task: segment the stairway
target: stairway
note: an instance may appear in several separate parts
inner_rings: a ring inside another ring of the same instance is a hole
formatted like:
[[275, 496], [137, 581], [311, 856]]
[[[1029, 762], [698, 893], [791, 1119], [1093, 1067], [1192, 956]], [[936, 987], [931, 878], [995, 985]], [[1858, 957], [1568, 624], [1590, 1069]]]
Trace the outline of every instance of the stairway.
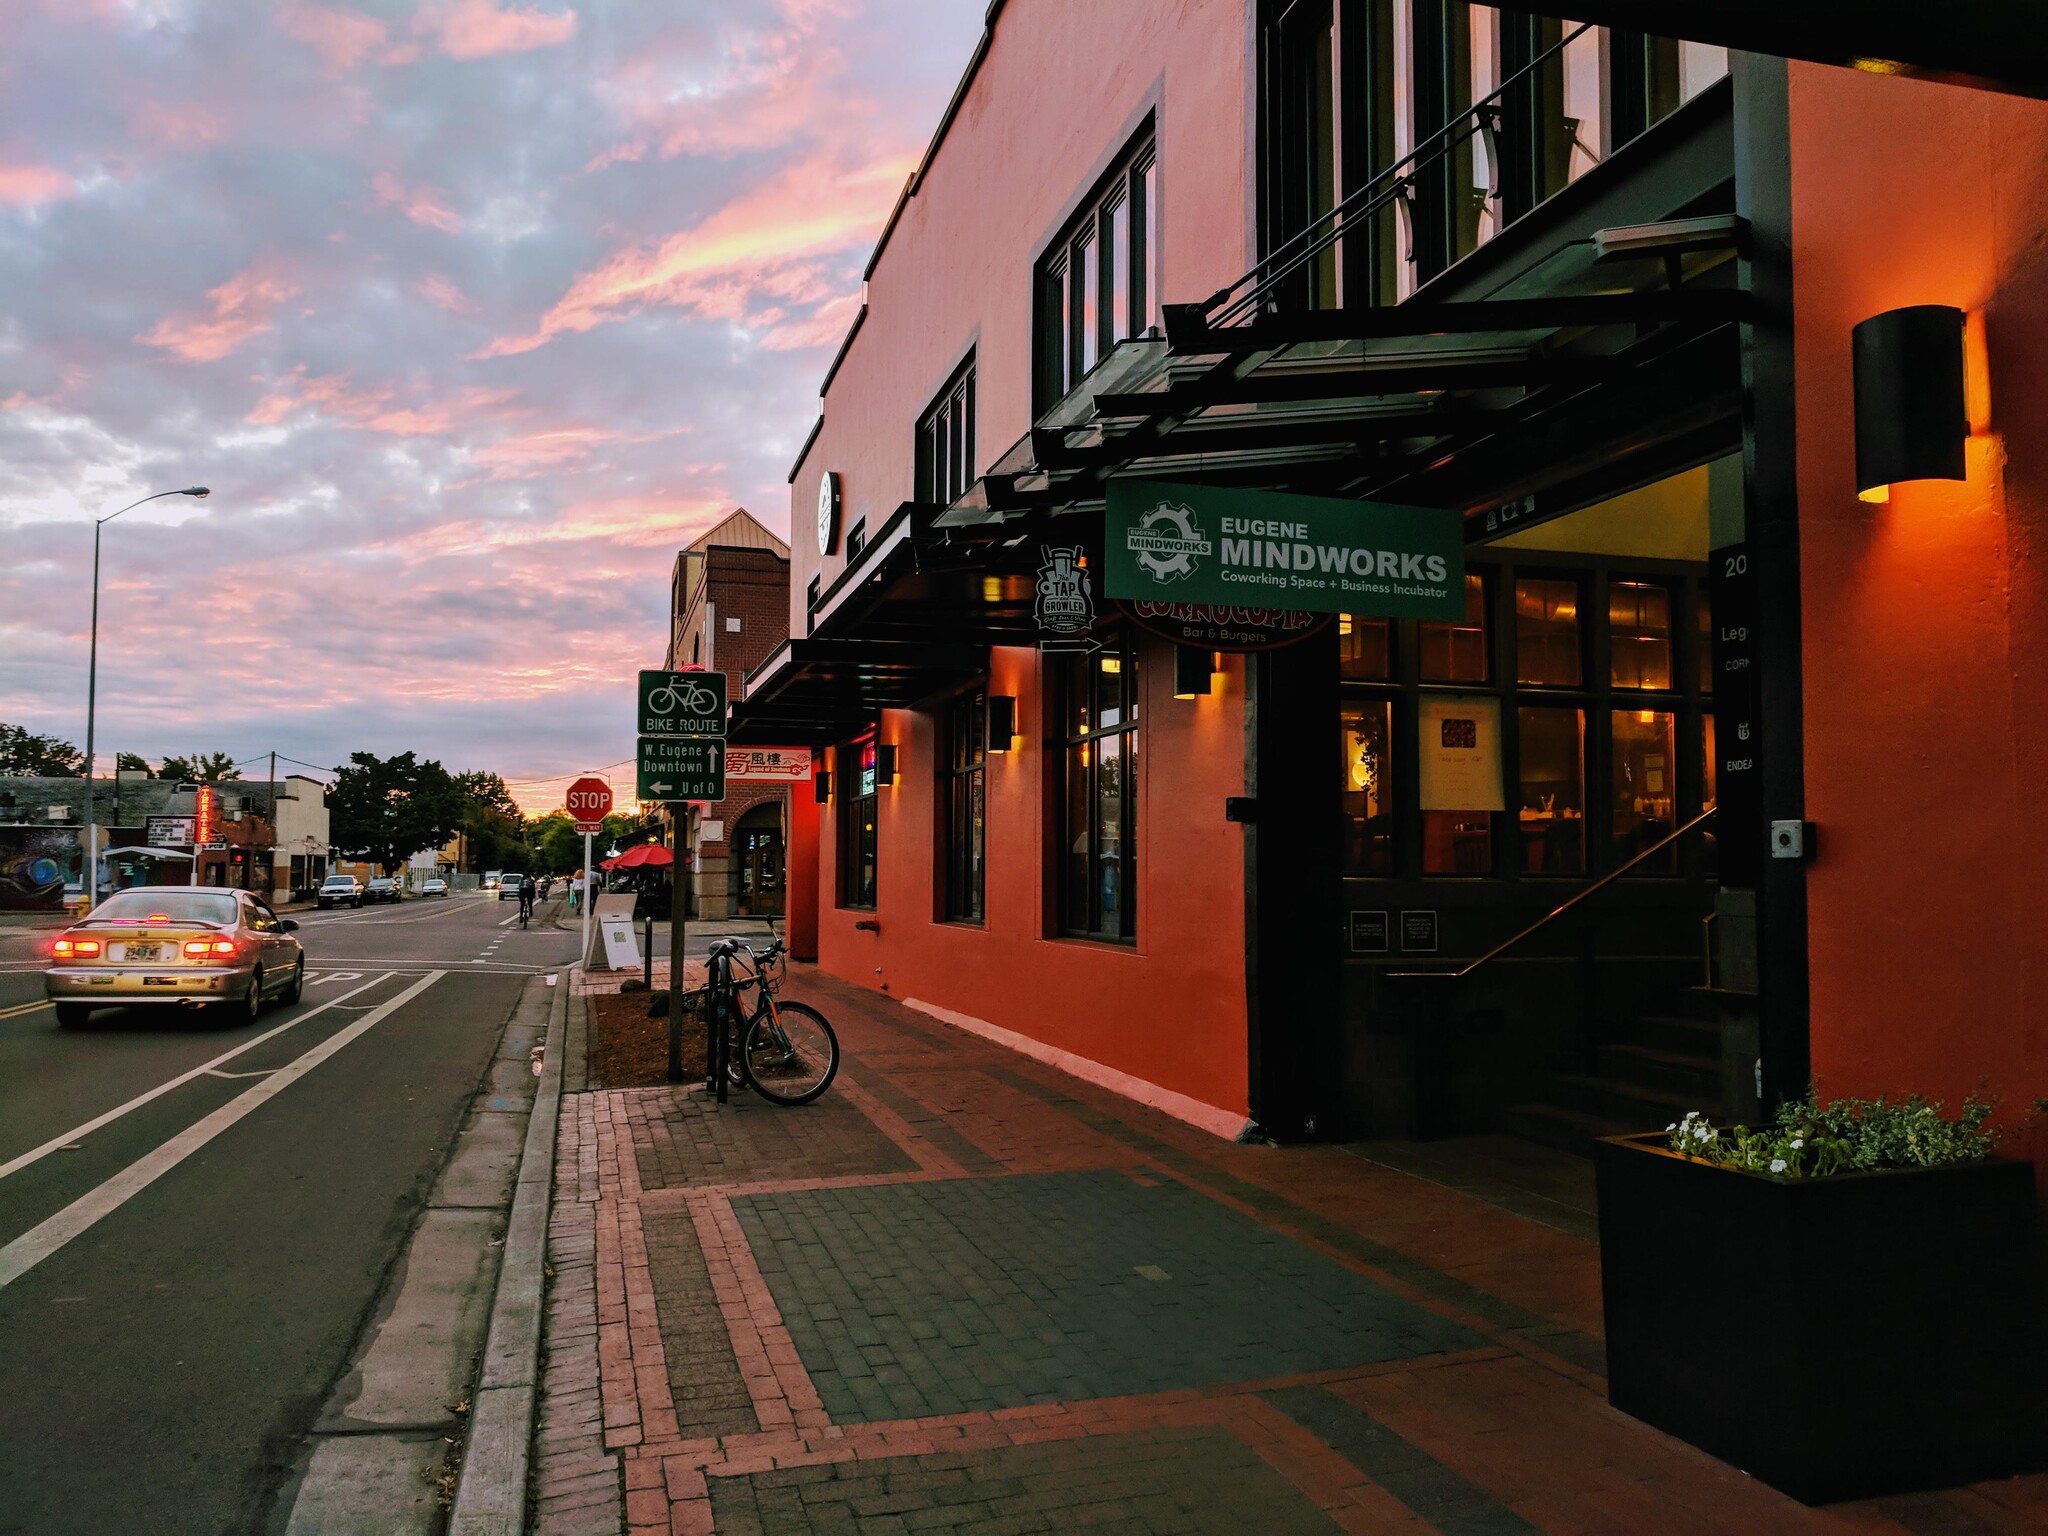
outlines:
[[1622, 1042], [1598, 1046], [1592, 1072], [1550, 1074], [1540, 1098], [1505, 1109], [1502, 1129], [1526, 1140], [1589, 1156], [1592, 1142], [1600, 1137], [1660, 1130], [1695, 1109], [1725, 1124], [1730, 1112], [1724, 1098], [1722, 1025], [1712, 1016], [1712, 1000], [1694, 993], [1678, 1011], [1632, 1019]]

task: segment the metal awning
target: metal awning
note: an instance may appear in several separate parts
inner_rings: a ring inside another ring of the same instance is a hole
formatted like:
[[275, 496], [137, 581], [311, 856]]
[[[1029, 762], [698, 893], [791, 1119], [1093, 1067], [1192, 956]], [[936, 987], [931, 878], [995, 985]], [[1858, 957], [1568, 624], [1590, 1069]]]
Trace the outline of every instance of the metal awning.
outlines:
[[910, 707], [988, 668], [987, 646], [865, 639], [802, 639], [787, 641], [747, 676], [742, 698], [732, 706], [728, 739], [735, 745], [824, 745], [857, 733], [885, 709]]

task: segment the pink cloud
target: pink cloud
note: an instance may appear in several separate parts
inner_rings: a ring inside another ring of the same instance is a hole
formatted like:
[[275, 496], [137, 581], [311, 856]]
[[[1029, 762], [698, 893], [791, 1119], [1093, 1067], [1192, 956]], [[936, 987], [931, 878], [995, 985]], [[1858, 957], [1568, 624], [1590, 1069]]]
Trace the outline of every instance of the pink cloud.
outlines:
[[515, 390], [472, 388], [440, 401], [397, 403], [390, 389], [354, 389], [347, 374], [308, 375], [302, 366], [272, 387], [243, 419], [250, 425], [279, 425], [306, 411], [332, 422], [401, 437], [443, 436], [479, 422], [512, 419], [526, 413], [522, 410], [507, 411], [502, 409], [517, 397]]
[[399, 208], [414, 222], [452, 235], [464, 230], [465, 222], [461, 216], [445, 206], [439, 189], [424, 185], [408, 188], [392, 173], [386, 171], [377, 173], [371, 185], [380, 204]]
[[296, 296], [299, 288], [276, 274], [266, 263], [258, 262], [207, 293], [212, 313], [168, 315], [136, 340], [165, 349], [187, 362], [218, 361], [255, 336], [273, 329], [270, 315], [274, 306]]
[[524, 478], [583, 462], [597, 449], [621, 440], [620, 435], [599, 427], [569, 426], [525, 433], [505, 438], [469, 452], [470, 463], [489, 472], [490, 480]]
[[443, 53], [461, 61], [561, 45], [576, 32], [578, 17], [574, 10], [549, 13], [536, 6], [515, 7], [488, 0], [447, 0], [430, 6], [415, 20], [414, 31], [434, 38]]
[[130, 135], [141, 142], [161, 148], [187, 149], [218, 141], [225, 134], [225, 120], [218, 111], [198, 103], [172, 103], [146, 102], [130, 114], [128, 121]]
[[307, 0], [286, 0], [279, 11], [280, 22], [287, 35], [315, 49], [331, 74], [350, 70], [367, 55], [383, 48], [387, 37], [382, 21], [347, 8], [316, 5]]
[[77, 190], [72, 177], [49, 166], [0, 163], [0, 205], [34, 205], [70, 196]]
[[450, 279], [443, 274], [433, 273], [420, 280], [415, 286], [415, 291], [444, 310], [459, 314], [472, 314], [477, 312], [479, 306], [471, 299]]

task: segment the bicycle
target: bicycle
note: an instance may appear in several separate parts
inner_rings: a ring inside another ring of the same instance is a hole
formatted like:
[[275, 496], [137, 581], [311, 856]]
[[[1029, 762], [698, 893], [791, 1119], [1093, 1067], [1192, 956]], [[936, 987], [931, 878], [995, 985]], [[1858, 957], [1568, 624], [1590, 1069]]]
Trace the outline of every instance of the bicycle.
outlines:
[[[786, 944], [778, 938], [758, 956], [740, 939], [724, 939], [710, 946], [704, 1002], [707, 1021], [707, 1089], [717, 1089], [722, 1099], [727, 1081], [748, 1088], [781, 1107], [807, 1104], [822, 1096], [836, 1076], [841, 1056], [835, 1032], [821, 1013], [805, 1004], [778, 1000], [776, 992], [786, 978]], [[740, 995], [750, 987], [758, 990], [751, 1013], [744, 1007]], [[735, 962], [748, 967], [745, 973], [735, 976]]]
[[680, 689], [671, 684], [654, 689], [648, 695], [648, 710], [658, 715], [682, 714], [707, 715], [716, 710], [717, 696], [715, 691], [699, 683], [690, 682]]
[[519, 925], [522, 931], [526, 931], [533, 911], [532, 905], [521, 901], [518, 916]]

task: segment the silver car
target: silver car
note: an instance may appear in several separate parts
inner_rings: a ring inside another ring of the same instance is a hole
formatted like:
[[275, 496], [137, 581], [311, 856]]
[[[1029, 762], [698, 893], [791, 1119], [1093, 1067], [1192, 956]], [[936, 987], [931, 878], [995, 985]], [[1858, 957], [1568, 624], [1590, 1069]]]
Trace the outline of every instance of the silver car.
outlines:
[[242, 1022], [254, 1022], [269, 997], [295, 1004], [304, 986], [305, 957], [292, 920], [280, 918], [258, 896], [214, 887], [137, 887], [111, 895], [55, 939], [45, 976], [46, 996], [54, 1003], [60, 1027], [82, 1026], [96, 1007], [160, 1004], [209, 1006]]

